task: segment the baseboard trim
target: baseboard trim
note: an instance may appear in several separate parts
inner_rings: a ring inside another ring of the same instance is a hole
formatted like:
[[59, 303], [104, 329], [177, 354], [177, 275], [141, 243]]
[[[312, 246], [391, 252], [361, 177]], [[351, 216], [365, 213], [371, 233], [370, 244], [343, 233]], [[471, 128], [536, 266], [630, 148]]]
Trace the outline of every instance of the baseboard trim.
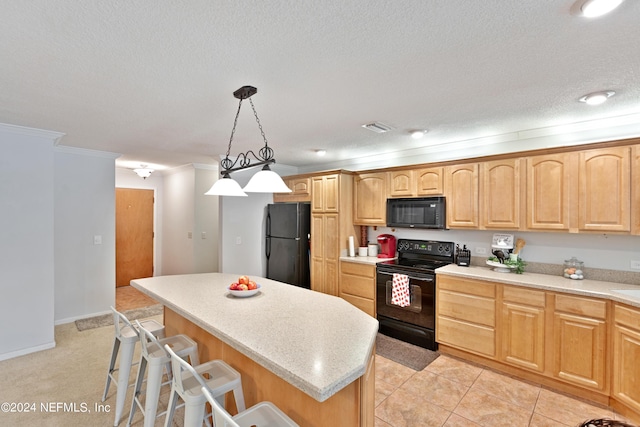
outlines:
[[54, 348], [56, 345], [55, 339], [54, 341], [44, 344], [37, 346], [27, 348], [11, 352], [2, 354], [0, 354], [0, 361], [2, 361], [14, 358], [48, 349]]
[[105, 311], [97, 312], [89, 314], [84, 314], [80, 316], [76, 316], [63, 319], [55, 320], [54, 325], [58, 326], [59, 325], [75, 322], [76, 320], [80, 320], [107, 314], [112, 314], [112, 310], [109, 310]]

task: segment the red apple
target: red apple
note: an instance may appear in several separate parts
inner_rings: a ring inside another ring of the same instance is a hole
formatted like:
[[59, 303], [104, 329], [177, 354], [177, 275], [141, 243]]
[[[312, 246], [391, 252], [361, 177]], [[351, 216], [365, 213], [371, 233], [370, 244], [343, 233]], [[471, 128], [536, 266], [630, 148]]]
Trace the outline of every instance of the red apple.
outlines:
[[257, 289], [257, 283], [254, 281], [250, 280], [247, 285], [249, 290], [253, 290]]
[[240, 276], [237, 283], [246, 285], [248, 284], [250, 280], [248, 276], [244, 275], [242, 276]]
[[244, 284], [243, 285], [242, 283], [237, 286], [237, 290], [248, 290], [248, 285]]
[[229, 287], [230, 290], [237, 290], [237, 288], [239, 284], [234, 282], [235, 283], [232, 283]]

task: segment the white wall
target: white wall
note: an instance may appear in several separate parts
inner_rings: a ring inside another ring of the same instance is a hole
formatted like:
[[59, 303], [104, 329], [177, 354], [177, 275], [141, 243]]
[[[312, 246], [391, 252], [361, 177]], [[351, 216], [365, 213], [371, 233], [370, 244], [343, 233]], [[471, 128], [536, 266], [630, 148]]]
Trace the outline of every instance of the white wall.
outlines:
[[209, 190], [218, 177], [218, 168], [204, 165], [195, 165], [194, 200], [194, 264], [193, 273], [214, 272], [219, 272], [219, 242], [220, 238], [219, 227], [219, 198], [215, 196], [210, 196], [203, 194]]
[[0, 360], [55, 346], [54, 335], [54, 197], [54, 142], [63, 134], [0, 124], [0, 217], [2, 224], [0, 231], [0, 326]]
[[[67, 323], [76, 319], [109, 312], [109, 307], [115, 304], [115, 164], [116, 154], [58, 146], [55, 150], [54, 198], [55, 238], [54, 246], [55, 256], [55, 324]], [[101, 243], [94, 242], [95, 238], [101, 239]]]
[[149, 177], [145, 179], [141, 178], [130, 169], [117, 167], [115, 173], [115, 184], [116, 188], [142, 189], [154, 190], [154, 248], [153, 259], [154, 271], [153, 275], [158, 276], [163, 274], [162, 256], [163, 238], [162, 226], [163, 222], [163, 192], [164, 178], [162, 172], [156, 171]]

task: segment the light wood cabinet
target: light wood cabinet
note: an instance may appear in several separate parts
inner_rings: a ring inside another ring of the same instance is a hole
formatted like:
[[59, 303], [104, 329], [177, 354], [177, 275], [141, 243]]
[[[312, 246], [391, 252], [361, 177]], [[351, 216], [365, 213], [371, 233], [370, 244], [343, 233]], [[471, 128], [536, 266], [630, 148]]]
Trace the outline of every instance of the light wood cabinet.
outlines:
[[311, 178], [312, 189], [311, 218], [311, 289], [317, 291], [337, 296], [339, 291], [338, 287], [339, 279], [339, 259], [343, 252], [346, 254], [349, 235], [359, 239], [359, 230], [354, 227], [351, 216], [353, 199], [353, 174], [341, 172], [315, 176]]
[[399, 171], [394, 171], [388, 172], [388, 178], [389, 186], [388, 197], [411, 197], [416, 196], [416, 182], [414, 170], [401, 170]]
[[478, 174], [479, 167], [477, 163], [471, 164], [464, 164], [445, 167], [445, 176], [444, 187], [446, 199], [447, 221], [448, 228], [479, 228], [479, 172]]
[[496, 357], [496, 285], [488, 282], [436, 275], [437, 284], [436, 323], [436, 342], [445, 344], [492, 359]]
[[358, 225], [386, 225], [387, 172], [375, 172], [373, 173], [365, 173], [356, 175], [354, 182], [354, 199], [353, 222]]
[[612, 395], [615, 399], [628, 406], [640, 414], [640, 310], [621, 304], [614, 304], [613, 349]]
[[631, 177], [630, 172], [630, 147], [615, 147], [583, 151], [579, 153], [579, 229], [585, 231], [630, 231], [630, 201], [631, 197], [630, 188]]
[[430, 168], [425, 168], [417, 169], [414, 173], [416, 181], [416, 192], [417, 196], [423, 196], [442, 195], [444, 191], [444, 167], [432, 167]]
[[275, 203], [282, 202], [307, 202], [311, 201], [311, 179], [308, 177], [282, 177], [285, 184], [293, 191], [290, 193], [274, 193], [273, 199]]
[[510, 159], [482, 162], [482, 184], [481, 188], [482, 200], [482, 228], [507, 230], [520, 229], [520, 218], [521, 190], [520, 169], [521, 159]]
[[507, 363], [540, 373], [545, 371], [545, 339], [546, 295], [544, 291], [505, 285], [502, 287], [502, 313], [501, 350], [500, 359]]
[[606, 371], [607, 361], [607, 301], [592, 298], [561, 294], [555, 294], [553, 355], [554, 357], [553, 376], [568, 382], [583, 387], [601, 391], [607, 391]]
[[640, 146], [638, 145], [631, 148], [632, 170], [631, 186], [632, 186], [631, 190], [632, 194], [631, 207], [632, 222], [631, 229], [632, 234], [640, 235]]
[[340, 269], [339, 296], [371, 316], [376, 317], [375, 295], [376, 289], [376, 269], [375, 265], [365, 264], [346, 261], [340, 261]]
[[577, 157], [571, 152], [538, 156], [533, 156], [526, 159], [526, 228], [530, 230], [551, 231], [569, 231], [571, 226], [571, 211], [572, 205], [578, 202], [572, 198], [578, 174]]

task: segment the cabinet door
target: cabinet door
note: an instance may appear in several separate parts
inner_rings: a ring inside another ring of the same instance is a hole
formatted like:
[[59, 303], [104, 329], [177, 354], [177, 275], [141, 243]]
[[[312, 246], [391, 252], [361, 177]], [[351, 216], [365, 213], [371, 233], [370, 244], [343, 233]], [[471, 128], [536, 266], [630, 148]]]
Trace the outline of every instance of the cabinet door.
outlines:
[[324, 212], [325, 208], [324, 203], [324, 176], [319, 176], [317, 177], [312, 177], [311, 184], [311, 193], [312, 207], [311, 205], [312, 212]]
[[606, 325], [604, 321], [597, 319], [563, 313], [556, 313], [554, 322], [555, 338], [555, 359], [554, 376], [578, 385], [598, 390], [603, 390], [605, 386], [605, 365]]
[[360, 174], [355, 177], [354, 184], [354, 224], [359, 225], [386, 225], [386, 173], [380, 172], [378, 173], [370, 173]]
[[445, 169], [445, 194], [447, 198], [447, 223], [450, 228], [479, 228], [478, 207], [478, 164], [462, 164], [464, 165], [447, 166]]
[[312, 212], [339, 212], [339, 175], [335, 174], [333, 175], [329, 175], [313, 177], [311, 181], [311, 190]]
[[310, 267], [311, 279], [311, 289], [320, 292], [324, 292], [324, 239], [325, 230], [324, 223], [324, 214], [314, 214], [311, 217], [311, 263]]
[[324, 256], [324, 292], [331, 295], [338, 296], [338, 286], [339, 274], [338, 270], [339, 264], [339, 244], [338, 240], [339, 232], [339, 221], [338, 214], [324, 214], [324, 232], [322, 236], [323, 242]]
[[632, 199], [631, 203], [632, 221], [632, 234], [640, 235], [640, 145], [632, 146], [632, 182]]
[[437, 167], [431, 168], [418, 169], [415, 173], [416, 177], [417, 193], [418, 196], [441, 195], [443, 194], [444, 180], [443, 171], [443, 167]]
[[389, 172], [389, 197], [408, 197], [415, 196], [415, 184], [414, 171], [410, 170], [403, 170], [401, 171], [395, 171]]
[[610, 148], [584, 151], [580, 153], [579, 194], [579, 229], [591, 231], [630, 231], [630, 147], [625, 147]]
[[572, 199], [572, 182], [577, 180], [577, 157], [571, 153], [558, 154], [528, 157], [526, 162], [527, 176], [526, 194], [527, 204], [526, 210], [527, 228], [533, 230], [569, 231], [570, 226]]
[[520, 159], [505, 159], [507, 160], [491, 161], [482, 163], [482, 192], [483, 196], [482, 221], [484, 227], [494, 229], [518, 229], [520, 226], [520, 205], [521, 201], [520, 180]]
[[640, 412], [640, 363], [637, 362], [640, 360], [640, 311], [636, 310], [620, 305], [616, 305], [615, 310], [615, 325], [613, 329], [613, 344], [614, 348], [613, 355], [613, 365], [612, 394], [618, 400], [624, 403], [636, 411]]

